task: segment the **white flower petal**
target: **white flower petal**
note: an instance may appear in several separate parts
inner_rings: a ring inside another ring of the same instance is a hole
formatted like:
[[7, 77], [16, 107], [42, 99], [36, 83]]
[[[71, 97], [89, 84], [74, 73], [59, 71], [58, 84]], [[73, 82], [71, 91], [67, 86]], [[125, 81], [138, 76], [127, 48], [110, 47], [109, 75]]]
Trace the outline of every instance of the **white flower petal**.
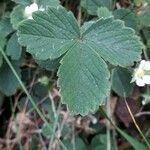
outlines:
[[147, 104], [146, 103], [143, 99], [142, 104], [143, 105]]
[[31, 8], [30, 10], [30, 6], [27, 6], [25, 9], [25, 14], [27, 15], [31, 15], [32, 13]]
[[148, 61], [142, 60], [137, 68], [135, 69], [134, 74], [132, 81], [135, 81], [138, 86], [144, 86], [146, 84], [150, 84], [150, 74], [149, 76], [150, 68], [150, 61]]
[[35, 3], [34, 3], [30, 5], [30, 8], [32, 12], [34, 12], [38, 10], [38, 5]]
[[144, 69], [143, 68], [145, 65], [146, 61], [144, 60], [143, 59], [140, 63], [138, 68]]
[[136, 80], [136, 84], [141, 87], [145, 86], [145, 82], [141, 79], [140, 78]]
[[29, 19], [34, 19], [32, 17], [32, 13], [36, 11], [38, 11], [38, 5], [35, 3], [31, 4], [31, 5], [26, 7], [24, 13], [25, 17], [27, 17]]
[[150, 61], [147, 61], [145, 64], [143, 69], [146, 70], [150, 70]]
[[150, 84], [150, 75], [144, 75], [143, 77], [143, 81], [147, 84]]
[[135, 70], [134, 77], [136, 79], [142, 78], [144, 76], [144, 72], [143, 69], [139, 68]]

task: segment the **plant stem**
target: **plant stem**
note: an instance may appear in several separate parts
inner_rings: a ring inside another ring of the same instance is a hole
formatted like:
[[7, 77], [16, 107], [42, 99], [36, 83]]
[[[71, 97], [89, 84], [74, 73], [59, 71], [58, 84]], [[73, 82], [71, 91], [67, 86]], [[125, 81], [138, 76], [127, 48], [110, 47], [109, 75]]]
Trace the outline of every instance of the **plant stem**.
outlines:
[[144, 112], [140, 112], [135, 115], [135, 117], [139, 117], [143, 115], [150, 115], [150, 111], [142, 111]]
[[36, 105], [33, 99], [27, 90], [20, 78], [12, 65], [5, 53], [1, 47], [0, 46], [0, 50], [5, 60], [9, 66], [13, 73], [17, 79], [23, 90], [27, 96], [33, 106], [43, 121], [49, 126], [49, 124], [41, 112]]
[[[110, 132], [110, 122], [111, 121], [107, 120], [106, 125], [107, 139], [107, 150], [111, 150], [111, 145]], [[106, 105], [107, 111], [107, 115], [111, 120], [111, 115], [110, 102], [110, 95], [107, 99], [107, 104]]]
[[[10, 61], [1, 47], [0, 45], [0, 51], [4, 58], [7, 63], [15, 76], [22, 88], [25, 93], [30, 101], [34, 108], [37, 112], [38, 114], [46, 125], [47, 125], [50, 130], [51, 128], [48, 122], [45, 118], [41, 111], [39, 109], [31, 96], [23, 83], [15, 70]], [[59, 141], [62, 147], [66, 150], [67, 150], [67, 149], [63, 143], [62, 143], [60, 139]]]
[[47, 149], [51, 150], [52, 148], [53, 143], [55, 136], [54, 136], [57, 126], [58, 120], [58, 116], [55, 106], [54, 101], [50, 93], [49, 96], [49, 97], [51, 101], [52, 109], [54, 116], [55, 119], [53, 127], [53, 135], [52, 133], [51, 138], [49, 144], [49, 148]]
[[146, 48], [144, 48], [143, 51], [144, 56], [147, 61], [149, 60], [149, 58], [147, 54]]
[[139, 127], [134, 117], [128, 104], [125, 98], [124, 98], [126, 106], [131, 117], [137, 129], [144, 140], [148, 148], [150, 149], [150, 145], [146, 138]]

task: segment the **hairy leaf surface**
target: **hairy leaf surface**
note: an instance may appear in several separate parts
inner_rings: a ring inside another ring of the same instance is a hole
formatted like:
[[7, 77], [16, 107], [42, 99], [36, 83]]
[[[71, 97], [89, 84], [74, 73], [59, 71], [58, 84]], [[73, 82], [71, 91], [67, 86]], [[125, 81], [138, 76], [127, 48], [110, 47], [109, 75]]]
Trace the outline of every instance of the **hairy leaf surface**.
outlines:
[[74, 113], [78, 113], [79, 112], [84, 115], [88, 112], [92, 112], [100, 105], [104, 104], [106, 96], [110, 88], [109, 89], [109, 84], [108, 80], [109, 78], [109, 74], [106, 63], [104, 61], [97, 53], [84, 44], [79, 44], [75, 46], [64, 56], [64, 57], [61, 62], [62, 64], [59, 69], [58, 75], [59, 77], [58, 85], [60, 86], [63, 101], [68, 104], [69, 110]]
[[[49, 59], [53, 59], [57, 58], [63, 54], [69, 49], [73, 46], [77, 39], [79, 38], [80, 34], [79, 28], [74, 17], [73, 17], [71, 13], [67, 13], [62, 7], [59, 7], [58, 10], [54, 8], [50, 8], [47, 12], [38, 12], [33, 14], [33, 16], [34, 20], [29, 20], [25, 21], [21, 24], [19, 29], [21, 34], [20, 43], [23, 45], [27, 46], [29, 52], [35, 55], [36, 58], [43, 60]], [[41, 54], [42, 51], [42, 56]]]
[[100, 104], [104, 104], [105, 99], [109, 90], [110, 85], [109, 78], [109, 74], [105, 60], [114, 65], [125, 66], [131, 65], [135, 61], [140, 60], [142, 45], [139, 39], [131, 28], [125, 27], [122, 21], [111, 18], [100, 19], [96, 22], [90, 23], [90, 25], [83, 29], [79, 28], [78, 24], [72, 14], [61, 7], [55, 8], [50, 7], [47, 12], [37, 12], [33, 14], [33, 20], [27, 20], [21, 23], [19, 29], [19, 40], [22, 45], [27, 46], [27, 50], [39, 60], [54, 59], [59, 57], [64, 54], [61, 63], [58, 74], [59, 78], [58, 84], [59, 86], [63, 101], [68, 106], [69, 110], [75, 114], [81, 114], [85, 115], [89, 112], [93, 112], [97, 109]]
[[106, 19], [101, 19], [99, 20], [87, 29], [83, 34], [86, 44], [93, 49], [98, 53], [106, 60], [110, 62], [110, 63], [114, 65], [127, 66], [132, 64], [134, 60], [135, 61], [140, 60], [140, 56], [142, 44], [139, 41], [139, 39], [136, 35], [135, 37], [134, 31], [130, 28], [125, 27], [122, 21], [118, 20], [114, 20], [113, 18], [110, 18]]

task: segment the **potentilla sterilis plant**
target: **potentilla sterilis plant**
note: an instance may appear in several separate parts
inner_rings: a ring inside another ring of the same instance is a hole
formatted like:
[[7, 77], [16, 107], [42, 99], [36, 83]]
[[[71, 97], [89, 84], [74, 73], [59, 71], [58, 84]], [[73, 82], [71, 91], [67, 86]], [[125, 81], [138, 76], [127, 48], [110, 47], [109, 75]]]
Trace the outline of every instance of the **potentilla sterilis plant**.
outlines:
[[142, 60], [137, 68], [135, 69], [133, 77], [132, 82], [136, 82], [137, 85], [141, 87], [147, 85], [145, 84], [150, 84], [150, 61], [148, 61]]

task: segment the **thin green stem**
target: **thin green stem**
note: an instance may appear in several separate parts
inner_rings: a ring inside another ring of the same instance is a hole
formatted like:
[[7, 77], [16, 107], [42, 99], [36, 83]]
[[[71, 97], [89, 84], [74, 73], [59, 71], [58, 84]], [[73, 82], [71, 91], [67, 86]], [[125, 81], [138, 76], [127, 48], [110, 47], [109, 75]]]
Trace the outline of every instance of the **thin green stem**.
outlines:
[[[107, 150], [111, 150], [111, 145], [110, 132], [110, 124], [109, 120], [107, 120], [106, 125], [107, 139]], [[106, 104], [107, 111], [107, 115], [110, 119], [111, 118], [111, 114], [110, 103], [110, 96], [108, 96], [107, 101], [107, 106]]]
[[144, 135], [137, 123], [134, 117], [128, 104], [125, 98], [123, 99], [125, 99], [125, 103], [127, 107], [129, 113], [138, 131], [145, 142], [148, 148], [150, 149], [150, 144]]
[[[24, 85], [17, 73], [9, 60], [5, 53], [1, 47], [0, 45], [0, 51], [4, 58], [7, 63], [15, 76], [22, 88], [25, 93], [30, 101], [34, 108], [37, 112], [38, 114], [46, 125], [47, 125], [50, 130], [51, 128], [48, 122], [45, 118], [44, 116], [37, 106], [33, 99]], [[67, 150], [66, 146], [62, 143], [62, 141], [58, 139], [60, 143], [61, 146], [66, 150]]]
[[60, 106], [60, 103], [58, 109], [56, 112], [56, 108], [54, 102], [54, 101], [51, 95], [49, 93], [50, 100], [51, 100], [53, 115], [54, 113], [55, 122], [54, 120], [53, 130], [53, 134], [51, 135], [51, 139], [49, 143], [49, 148], [47, 149], [51, 150], [52, 148], [53, 143], [55, 136], [55, 134], [57, 127], [59, 116], [58, 116], [61, 104]]
[[49, 126], [49, 124], [41, 112], [36, 105], [36, 104], [31, 96], [27, 90], [25, 86], [18, 75], [11, 63], [5, 53], [1, 47], [0, 46], [0, 51], [2, 54], [5, 60], [9, 66], [13, 73], [17, 79], [23, 90], [27, 96], [33, 106], [43, 121]]
[[[121, 135], [129, 142], [130, 142], [130, 143], [134, 148], [133, 142], [132, 144], [130, 139], [129, 141], [128, 135], [129, 137], [128, 133], [126, 136], [124, 135], [122, 130], [115, 125], [112, 121], [107, 115], [105, 111], [104, 111], [102, 107], [100, 110], [102, 114], [106, 117], [106, 119], [110, 121], [110, 122]], [[148, 149], [150, 149], [149, 146]], [[145, 145], [144, 146], [145, 148]]]
[[143, 52], [144, 56], [147, 61], [149, 60], [149, 58], [145, 47], [143, 50]]

